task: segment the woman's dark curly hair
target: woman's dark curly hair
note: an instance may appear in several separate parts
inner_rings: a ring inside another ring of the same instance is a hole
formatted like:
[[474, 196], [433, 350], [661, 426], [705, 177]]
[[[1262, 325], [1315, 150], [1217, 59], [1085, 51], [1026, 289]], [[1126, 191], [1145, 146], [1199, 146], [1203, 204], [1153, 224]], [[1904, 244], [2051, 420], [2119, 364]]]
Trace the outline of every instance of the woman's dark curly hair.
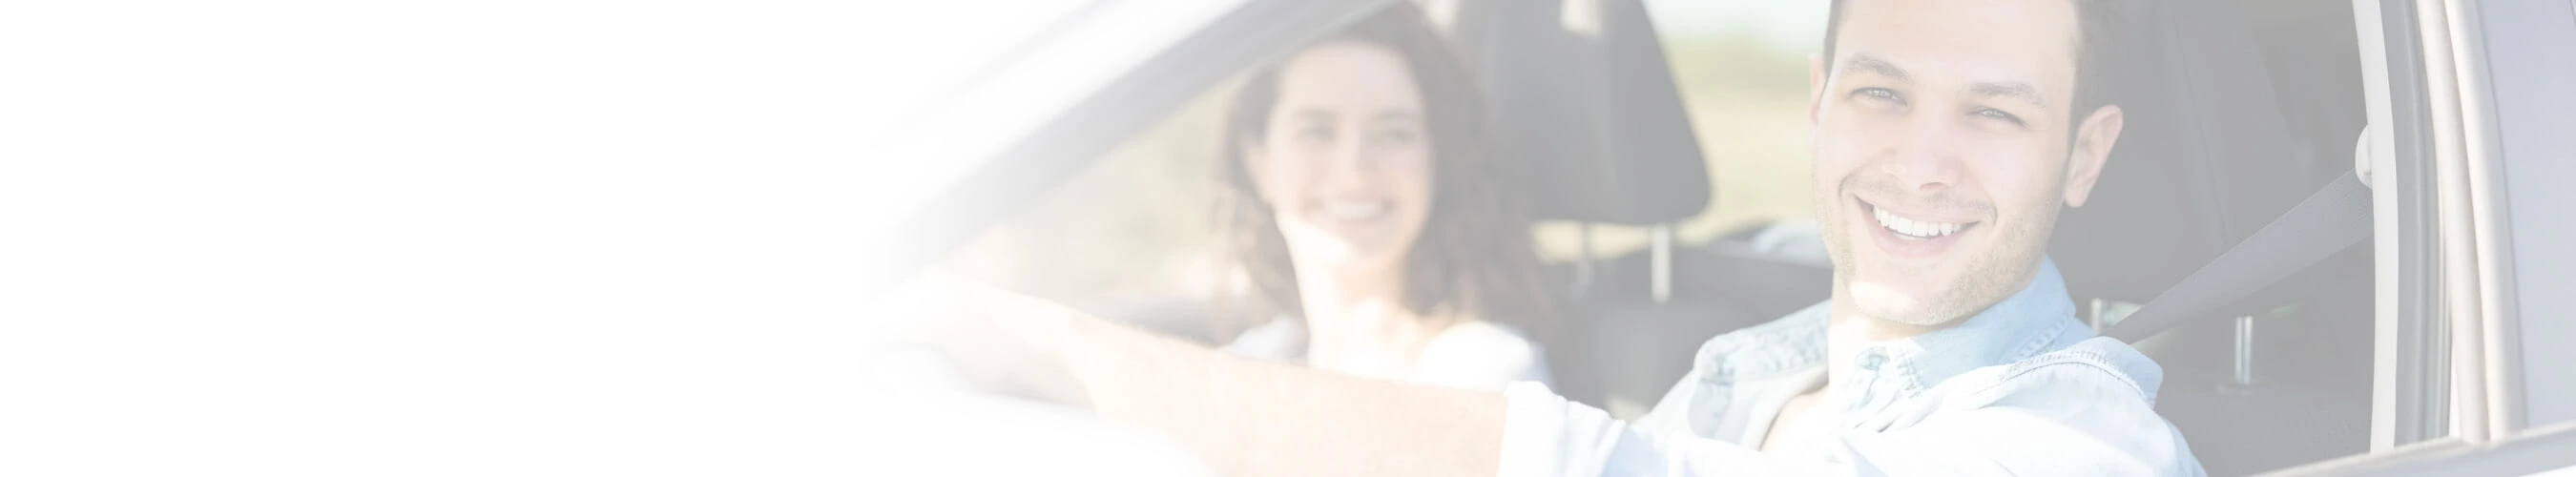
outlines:
[[[1432, 151], [1433, 196], [1422, 232], [1403, 257], [1403, 305], [1424, 317], [1469, 318], [1513, 325], [1530, 334], [1547, 333], [1558, 310], [1531, 242], [1525, 205], [1509, 186], [1526, 182], [1510, 163], [1494, 156], [1487, 133], [1490, 128], [1475, 79], [1444, 37], [1432, 27], [1423, 12], [1409, 2], [1400, 2], [1317, 44], [1349, 42], [1389, 49], [1403, 60], [1423, 97], [1428, 138]], [[1271, 206], [1260, 198], [1242, 155], [1246, 148], [1260, 144], [1279, 97], [1282, 62], [1254, 74], [1233, 97], [1225, 131], [1217, 223], [1229, 235], [1222, 244], [1245, 271], [1261, 300], [1289, 314], [1303, 316], [1295, 272]]]

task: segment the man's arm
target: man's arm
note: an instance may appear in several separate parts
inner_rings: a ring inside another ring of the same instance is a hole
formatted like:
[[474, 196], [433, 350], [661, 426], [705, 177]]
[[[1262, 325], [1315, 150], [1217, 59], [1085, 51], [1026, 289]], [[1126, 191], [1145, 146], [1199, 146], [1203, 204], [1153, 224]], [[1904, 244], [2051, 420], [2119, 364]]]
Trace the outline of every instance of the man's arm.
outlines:
[[883, 305], [886, 315], [919, 317], [900, 328], [911, 340], [941, 351], [963, 373], [990, 390], [1086, 406], [1110, 420], [1142, 426], [1174, 438], [1226, 475], [1494, 475], [1502, 439], [1505, 399], [1500, 395], [1366, 379], [1240, 358], [1108, 322], [1054, 302], [1002, 290], [946, 272], [933, 271], [918, 277]]
[[1102, 416], [1162, 431], [1200, 453], [1225, 475], [1496, 475], [1506, 400], [1500, 395], [1361, 378], [1233, 357], [1197, 346], [1091, 319], [1069, 319], [1061, 329], [1065, 336], [1048, 347], [1080, 384], [1082, 397]]
[[1984, 403], [1930, 418], [1910, 428], [1881, 432], [1849, 431], [1835, 438], [1822, 455], [1800, 459], [1764, 454], [1739, 444], [1632, 427], [1599, 410], [1564, 400], [1535, 385], [1520, 385], [1501, 395], [1380, 381], [1242, 359], [1095, 320], [1079, 320], [1062, 354], [1095, 410], [1109, 419], [1146, 426], [1173, 436], [1200, 453], [1225, 475], [1552, 475], [1582, 476], [1801, 475], [2055, 475], [2200, 475], [2200, 470], [2179, 436], [2142, 400], [2102, 381], [2097, 372], [2066, 366], [2037, 369], [2014, 378], [2022, 392], [2000, 391], [1960, 397]]
[[1638, 429], [1524, 382], [1500, 395], [1373, 380], [1244, 359], [1111, 324], [1047, 302], [1012, 295], [983, 301], [984, 311], [1072, 378], [1038, 391], [1069, 402], [1085, 402], [1104, 417], [1157, 430], [1192, 448], [1225, 475], [1536, 475], [1719, 475], [1982, 474], [2195, 475], [2201, 472], [2183, 442], [2127, 381], [2083, 366], [2037, 366], [1956, 401], [1977, 403], [1898, 431], [1844, 433], [1823, 457], [1796, 460], [1758, 453], [1741, 445], [1658, 429]]

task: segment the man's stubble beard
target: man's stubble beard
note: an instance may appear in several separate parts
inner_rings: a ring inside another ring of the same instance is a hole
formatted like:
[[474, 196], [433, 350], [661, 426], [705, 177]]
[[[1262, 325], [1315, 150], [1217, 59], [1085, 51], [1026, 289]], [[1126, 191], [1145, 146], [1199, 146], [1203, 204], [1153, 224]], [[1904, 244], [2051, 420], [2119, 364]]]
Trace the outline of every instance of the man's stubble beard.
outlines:
[[[1932, 327], [1947, 326], [1989, 308], [2025, 288], [2034, 276], [2060, 207], [2050, 206], [2038, 220], [2022, 221], [2004, 230], [1997, 245], [1981, 252], [1950, 286], [1909, 309], [1885, 299], [1870, 299], [1852, 295], [1850, 283], [1857, 269], [1854, 257], [1853, 235], [1860, 232], [1844, 229], [1847, 220], [1819, 220], [1830, 224], [1821, 227], [1833, 267], [1833, 294], [1861, 315], [1907, 325]], [[1842, 201], [1841, 194], [1837, 193], [1822, 200]], [[1848, 204], [1818, 204], [1820, 211], [1834, 209], [1823, 206]], [[2048, 197], [2062, 196], [2062, 191], [2053, 191]]]

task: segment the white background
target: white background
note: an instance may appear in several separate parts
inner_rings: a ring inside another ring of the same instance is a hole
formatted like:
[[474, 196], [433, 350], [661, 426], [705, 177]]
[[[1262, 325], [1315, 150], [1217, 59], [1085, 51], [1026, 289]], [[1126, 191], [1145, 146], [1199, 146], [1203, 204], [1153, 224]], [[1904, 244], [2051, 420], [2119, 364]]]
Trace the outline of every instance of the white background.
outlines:
[[641, 2], [516, 0], [415, 2], [9, 2], [0, 8], [0, 475], [754, 475], [869, 472], [893, 448], [868, 381], [852, 377], [867, 341], [857, 278], [897, 213], [884, 205], [927, 186], [904, 178], [943, 166], [872, 158], [868, 133], [900, 119], [912, 99], [968, 73], [955, 52], [1006, 46], [1014, 38], [951, 32], [974, 24], [1012, 31], [1054, 14], [1037, 2]]

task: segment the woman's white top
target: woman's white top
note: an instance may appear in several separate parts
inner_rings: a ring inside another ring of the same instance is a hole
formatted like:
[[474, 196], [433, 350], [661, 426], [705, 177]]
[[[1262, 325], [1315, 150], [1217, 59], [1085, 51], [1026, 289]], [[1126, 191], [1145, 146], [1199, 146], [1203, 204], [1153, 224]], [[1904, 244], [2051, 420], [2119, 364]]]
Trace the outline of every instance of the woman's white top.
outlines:
[[[1481, 321], [1469, 321], [1447, 327], [1428, 341], [1418, 353], [1410, 370], [1387, 373], [1361, 373], [1366, 376], [1463, 389], [1500, 391], [1513, 381], [1533, 381], [1552, 384], [1544, 353], [1538, 344], [1516, 329], [1507, 325]], [[1227, 353], [1248, 358], [1286, 362], [1305, 363], [1307, 333], [1302, 320], [1283, 317], [1247, 331], [1220, 349]]]

